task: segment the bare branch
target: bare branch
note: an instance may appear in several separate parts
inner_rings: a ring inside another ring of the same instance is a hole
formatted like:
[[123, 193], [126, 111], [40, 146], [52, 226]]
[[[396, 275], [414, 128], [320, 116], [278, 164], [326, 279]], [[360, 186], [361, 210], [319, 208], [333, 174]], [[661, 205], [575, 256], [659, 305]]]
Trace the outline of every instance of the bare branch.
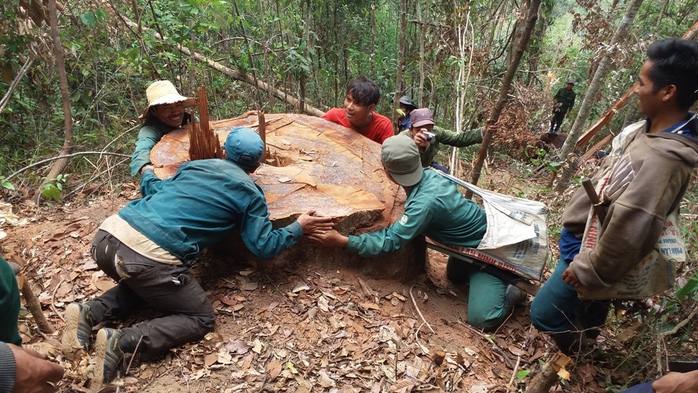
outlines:
[[42, 160], [24, 167], [11, 174], [3, 180], [7, 181], [19, 174], [27, 170], [43, 164], [61, 159], [65, 159], [83, 155], [110, 155], [122, 157], [131, 157], [129, 155], [118, 153], [110, 152], [89, 151], [85, 152], [78, 152], [70, 154], [58, 156]]

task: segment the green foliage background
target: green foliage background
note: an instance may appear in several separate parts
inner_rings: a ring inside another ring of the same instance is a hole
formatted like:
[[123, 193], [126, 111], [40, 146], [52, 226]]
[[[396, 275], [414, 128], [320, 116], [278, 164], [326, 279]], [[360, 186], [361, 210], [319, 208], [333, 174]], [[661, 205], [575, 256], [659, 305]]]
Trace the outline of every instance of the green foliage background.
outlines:
[[[467, 60], [471, 71], [466, 90], [464, 127], [480, 126], [497, 94], [517, 26], [517, 8], [513, 2], [470, 1], [466, 2], [432, 1], [408, 2], [404, 78], [398, 87], [396, 79], [400, 1], [234, 0], [119, 1], [110, 3], [74, 2], [59, 9], [59, 27], [69, 79], [76, 151], [108, 149], [130, 155], [140, 112], [145, 105], [144, 88], [155, 79], [172, 79], [184, 94], [190, 94], [199, 86], [206, 85], [212, 118], [229, 118], [255, 107], [270, 112], [290, 112], [299, 110], [247, 84], [227, 76], [177, 50], [180, 44], [210, 59], [259, 79], [299, 99], [302, 91], [307, 103], [323, 110], [342, 104], [346, 81], [362, 74], [379, 84], [383, 95], [377, 111], [391, 116], [394, 92], [419, 97], [420, 34], [424, 41], [424, 84], [422, 105], [431, 107], [441, 124], [454, 129], [458, 64]], [[0, 5], [1, 88], [5, 91], [30, 53], [37, 57], [0, 114], [0, 174], [6, 175], [36, 160], [57, 154], [63, 140], [63, 117], [47, 14], [36, 13], [36, 1], [10, 0]], [[536, 31], [516, 79], [518, 95], [534, 95], [541, 105], [515, 113], [518, 121], [510, 122], [509, 132], [536, 135], [543, 132], [549, 116], [549, 93], [570, 77], [578, 80], [577, 90], [581, 95], [598, 59], [599, 50], [609, 39], [624, 10], [622, 1], [543, 1]], [[601, 97], [595, 114], [601, 113], [632, 84], [647, 44], [657, 38], [679, 36], [698, 16], [696, 8], [671, 0], [663, 10], [661, 2], [645, 2]], [[458, 25], [465, 30], [466, 59], [462, 59], [458, 51]], [[28, 172], [24, 180], [32, 185], [41, 172]], [[80, 170], [85, 160], [73, 160], [73, 170]], [[614, 121], [618, 127], [626, 120], [621, 114]], [[138, 24], [129, 26], [126, 18]]]

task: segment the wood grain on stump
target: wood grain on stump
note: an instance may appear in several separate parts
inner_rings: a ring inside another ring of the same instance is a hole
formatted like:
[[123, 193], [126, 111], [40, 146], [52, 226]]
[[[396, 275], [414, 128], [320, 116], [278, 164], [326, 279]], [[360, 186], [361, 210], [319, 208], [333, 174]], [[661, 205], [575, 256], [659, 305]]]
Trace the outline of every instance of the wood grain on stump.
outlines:
[[[321, 118], [298, 114], [265, 114], [267, 151], [265, 162], [251, 177], [264, 191], [269, 207], [270, 218], [276, 227], [287, 225], [305, 211], [316, 210], [316, 214], [340, 218], [335, 228], [342, 234], [357, 234], [385, 228], [402, 215], [405, 196], [401, 189], [386, 177], [380, 161], [380, 145], [351, 130]], [[364, 258], [336, 249], [319, 248], [311, 245], [304, 240], [271, 260], [261, 263], [276, 266], [312, 261], [321, 265], [356, 268], [372, 276], [407, 279], [422, 271], [427, 250], [421, 238], [411, 242], [400, 251], [376, 258]], [[187, 129], [179, 129], [165, 135], [151, 152], [151, 161], [155, 166], [155, 174], [161, 178], [171, 177], [182, 162], [188, 161], [189, 136]], [[257, 129], [257, 117], [251, 116], [211, 122], [212, 128], [222, 144], [231, 130], [239, 125]], [[237, 259], [256, 264], [261, 262], [245, 249], [238, 234], [234, 234], [232, 241], [225, 245]]]

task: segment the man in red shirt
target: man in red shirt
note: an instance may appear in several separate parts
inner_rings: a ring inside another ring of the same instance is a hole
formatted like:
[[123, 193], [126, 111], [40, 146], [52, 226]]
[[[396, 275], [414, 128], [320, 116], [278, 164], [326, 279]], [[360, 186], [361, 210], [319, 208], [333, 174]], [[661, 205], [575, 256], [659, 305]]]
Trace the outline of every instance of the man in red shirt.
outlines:
[[365, 77], [360, 77], [350, 81], [347, 86], [347, 91], [344, 103], [344, 108], [332, 108], [321, 117], [325, 119], [349, 128], [374, 141], [382, 144], [384, 140], [394, 135], [392, 123], [388, 118], [375, 112], [374, 110], [380, 98], [380, 93], [378, 88], [372, 81]]

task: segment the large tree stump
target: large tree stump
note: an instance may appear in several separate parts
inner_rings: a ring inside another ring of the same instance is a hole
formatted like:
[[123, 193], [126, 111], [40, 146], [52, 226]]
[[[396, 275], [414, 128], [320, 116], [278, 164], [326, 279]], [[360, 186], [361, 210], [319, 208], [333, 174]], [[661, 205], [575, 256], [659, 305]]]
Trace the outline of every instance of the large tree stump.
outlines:
[[[276, 227], [287, 225], [305, 211], [316, 210], [318, 215], [340, 217], [335, 229], [344, 234], [357, 234], [385, 228], [402, 215], [405, 196], [400, 187], [390, 181], [384, 173], [380, 160], [380, 145], [351, 130], [320, 118], [297, 114], [266, 114], [266, 141], [268, 152], [264, 164], [251, 177], [264, 191], [269, 207], [270, 218]], [[407, 279], [422, 271], [426, 254], [425, 242], [420, 238], [398, 252], [376, 258], [363, 258], [335, 249], [318, 248], [303, 241], [266, 263], [281, 266], [303, 261], [334, 267], [353, 267], [373, 276]], [[151, 160], [156, 167], [155, 172], [161, 179], [172, 176], [182, 162], [188, 161], [189, 136], [186, 128], [166, 134], [151, 152]], [[212, 128], [222, 144], [232, 128], [239, 126], [258, 128], [257, 117], [251, 117], [211, 122]], [[233, 240], [224, 246], [235, 249], [234, 258], [254, 263], [260, 262], [246, 250], [238, 235], [233, 235]]]

